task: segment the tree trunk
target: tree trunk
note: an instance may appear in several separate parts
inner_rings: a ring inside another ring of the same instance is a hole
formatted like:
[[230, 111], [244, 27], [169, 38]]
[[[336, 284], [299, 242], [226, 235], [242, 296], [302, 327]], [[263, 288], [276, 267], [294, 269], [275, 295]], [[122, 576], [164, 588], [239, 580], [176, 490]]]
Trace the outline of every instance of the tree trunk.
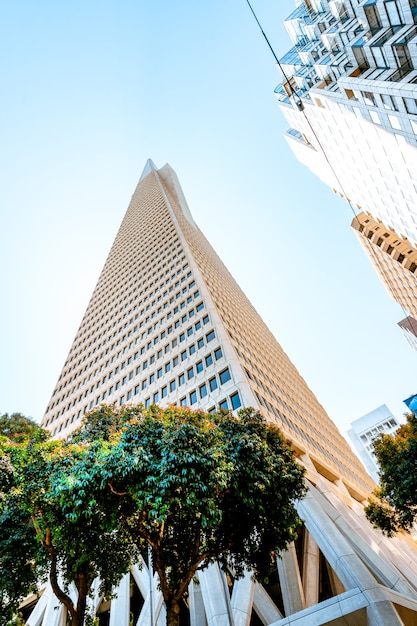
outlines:
[[180, 626], [180, 606], [178, 600], [173, 599], [166, 603], [166, 612], [167, 610], [166, 626]]

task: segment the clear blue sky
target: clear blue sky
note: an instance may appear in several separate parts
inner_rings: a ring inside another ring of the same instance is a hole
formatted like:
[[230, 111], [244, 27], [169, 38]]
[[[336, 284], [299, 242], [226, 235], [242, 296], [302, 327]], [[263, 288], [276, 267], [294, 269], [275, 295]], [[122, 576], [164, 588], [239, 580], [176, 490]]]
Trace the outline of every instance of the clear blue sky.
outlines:
[[[1, 268], [1, 339], [0, 412], [20, 411], [40, 421], [97, 279], [146, 160], [150, 156], [159, 167], [168, 162], [176, 170], [195, 219], [343, 433], [351, 421], [385, 402], [399, 418], [405, 409], [402, 400], [417, 391], [416, 370], [417, 354], [407, 345], [395, 323], [402, 318], [402, 310], [389, 298], [349, 226], [352, 217], [348, 205], [297, 163], [282, 136], [286, 127], [272, 93], [280, 78], [273, 59], [244, 0], [197, 2], [189, 0], [129, 0], [51, 1], [16, 0], [0, 6], [2, 98], [0, 105], [2, 125], [0, 205], [2, 213]], [[279, 56], [291, 46], [281, 22], [295, 8], [292, 0], [253, 0], [253, 5]]]

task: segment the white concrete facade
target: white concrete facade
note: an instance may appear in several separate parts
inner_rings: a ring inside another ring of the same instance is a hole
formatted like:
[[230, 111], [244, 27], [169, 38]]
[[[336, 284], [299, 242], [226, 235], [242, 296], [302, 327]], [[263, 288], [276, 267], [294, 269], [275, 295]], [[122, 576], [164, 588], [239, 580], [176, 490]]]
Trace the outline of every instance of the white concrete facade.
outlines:
[[285, 22], [294, 47], [279, 61], [287, 77], [275, 90], [280, 107], [290, 126], [286, 138], [297, 157], [333, 189], [413, 243], [417, 243], [417, 96], [417, 0], [308, 0], [296, 2], [297, 7]]
[[[362, 505], [374, 485], [349, 446], [195, 224], [173, 170], [167, 165], [158, 170], [152, 162], [148, 162], [115, 240], [42, 421], [55, 437], [65, 437], [79, 425], [84, 413], [102, 402], [186, 405], [207, 410], [224, 407], [234, 412], [240, 406], [254, 406], [291, 441], [301, 463], [306, 467], [310, 490], [308, 497], [299, 504], [299, 512], [305, 523], [298, 541], [279, 559], [271, 584], [263, 588], [248, 576], [234, 581], [232, 572], [225, 574], [215, 565], [199, 573], [185, 600], [191, 626], [308, 625], [324, 623], [389, 626], [414, 623], [410, 619], [417, 619], [417, 584], [416, 551], [407, 538], [389, 541], [371, 528], [364, 517]], [[112, 626], [162, 626], [166, 617], [156, 578], [143, 561], [122, 579], [115, 598], [108, 603], [96, 596], [91, 604], [91, 612]], [[26, 623], [30, 626], [64, 626], [66, 615], [47, 587]]]
[[379, 483], [378, 467], [375, 456], [373, 452], [373, 441], [382, 434], [394, 435], [400, 425], [399, 421], [394, 417], [386, 405], [382, 405], [351, 423], [351, 427], [347, 432], [361, 460], [375, 482]]

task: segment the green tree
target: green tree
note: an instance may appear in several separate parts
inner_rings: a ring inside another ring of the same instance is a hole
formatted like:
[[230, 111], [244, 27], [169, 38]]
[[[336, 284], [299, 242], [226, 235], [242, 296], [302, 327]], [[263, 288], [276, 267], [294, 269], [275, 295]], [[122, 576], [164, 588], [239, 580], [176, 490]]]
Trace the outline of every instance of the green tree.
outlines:
[[[97, 447], [93, 472], [87, 479], [77, 472], [78, 480], [92, 480], [103, 488], [107, 486], [119, 509], [120, 522], [129, 533], [132, 541], [143, 551], [150, 544], [154, 566], [159, 576], [160, 586], [166, 605], [168, 626], [178, 626], [182, 598], [198, 568], [202, 568], [217, 560], [224, 567], [231, 568], [237, 578], [249, 567], [259, 579], [267, 578], [272, 565], [271, 552], [285, 548], [294, 538], [301, 522], [295, 508], [295, 501], [304, 495], [304, 470], [295, 461], [293, 453], [277, 428], [266, 423], [261, 416], [250, 409], [240, 411], [238, 419], [227, 413], [207, 414], [174, 407], [163, 410], [155, 406], [147, 410], [142, 407], [103, 408], [88, 416], [84, 429], [74, 438], [89, 443], [91, 436], [96, 442], [101, 438], [101, 449]], [[75, 493], [70, 488], [65, 499], [70, 501]]]
[[407, 415], [407, 423], [399, 428], [394, 435], [381, 435], [374, 443], [374, 449], [380, 469], [380, 485], [374, 492], [374, 496], [365, 510], [368, 519], [390, 537], [400, 529], [409, 530], [417, 517], [417, 417], [412, 413]]
[[[239, 578], [247, 567], [261, 580], [267, 577], [273, 564], [270, 553], [284, 548], [294, 539], [300, 522], [294, 503], [305, 494], [304, 471], [295, 461], [293, 452], [278, 430], [251, 409], [241, 411], [237, 419], [225, 411], [214, 415], [177, 408], [110, 407], [102, 406], [88, 415], [82, 428], [66, 442], [48, 440], [41, 430], [32, 441], [2, 443], [0, 469], [1, 504], [0, 509], [0, 587], [7, 610], [12, 610], [41, 577], [49, 576], [55, 594], [67, 608], [73, 626], [83, 626], [87, 598], [94, 578], [100, 576], [103, 594], [109, 594], [130, 564], [151, 546], [153, 564], [159, 576], [161, 589], [166, 605], [168, 626], [178, 626], [181, 602], [189, 584], [197, 570], [217, 560]], [[78, 589], [78, 603], [72, 603], [67, 587], [73, 581]], [[17, 558], [23, 565], [23, 572], [18, 571]]]
[[40, 428], [36, 422], [31, 418], [25, 416], [18, 412], [17, 412], [10, 415], [6, 413], [0, 416], [0, 436], [3, 436], [10, 440], [17, 441], [15, 442], [23, 441], [35, 435]]
[[[84, 626], [87, 599], [94, 579], [100, 577], [102, 594], [109, 595], [113, 587], [128, 569], [132, 558], [138, 558], [135, 548], [129, 541], [122, 528], [118, 528], [116, 511], [107, 506], [105, 493], [98, 503], [93, 496], [97, 487], [86, 479], [84, 483], [77, 481], [76, 472], [80, 470], [85, 478], [95, 457], [94, 444], [82, 446], [74, 443], [48, 440], [46, 432], [39, 429], [34, 438], [21, 443], [3, 441], [1, 445], [0, 470], [0, 598], [3, 623], [8, 624], [22, 599], [30, 592], [36, 591], [38, 584], [48, 576], [54, 593], [67, 609], [73, 626]], [[68, 585], [74, 582], [78, 593], [76, 603], [71, 600]], [[69, 487], [73, 492], [73, 498], [67, 502], [64, 495]]]

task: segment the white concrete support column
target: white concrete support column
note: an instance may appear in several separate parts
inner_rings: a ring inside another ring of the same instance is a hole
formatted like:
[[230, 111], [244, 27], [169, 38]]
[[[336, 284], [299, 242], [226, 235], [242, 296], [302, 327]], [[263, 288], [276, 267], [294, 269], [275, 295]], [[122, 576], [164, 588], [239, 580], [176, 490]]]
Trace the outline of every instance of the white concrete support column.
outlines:
[[[323, 510], [353, 547], [355, 551], [367, 566], [384, 585], [401, 593], [414, 595], [414, 590], [410, 583], [417, 588], [417, 580], [415, 575], [403, 562], [400, 571], [407, 576], [408, 581], [399, 572], [395, 564], [395, 558], [397, 553], [395, 539], [389, 540], [373, 528], [365, 518], [354, 513], [329, 490], [324, 494], [319, 490], [312, 487], [311, 491]], [[390, 544], [387, 549], [387, 542]]]
[[295, 613], [304, 609], [305, 605], [304, 595], [294, 542], [292, 542], [286, 551], [283, 551], [277, 559], [277, 565], [281, 589], [284, 605], [284, 609], [287, 616]]
[[265, 626], [279, 620], [283, 617], [282, 615], [265, 590], [259, 583], [255, 583], [254, 597], [253, 602], [253, 607], [256, 613]]
[[302, 580], [305, 602], [305, 606], [309, 607], [317, 603], [319, 599], [319, 548], [317, 544], [310, 533], [305, 529], [303, 552], [303, 571]]
[[130, 574], [126, 574], [122, 579], [116, 591], [116, 597], [112, 598], [110, 609], [110, 619], [109, 626], [129, 626], [130, 618]]
[[87, 613], [91, 615], [95, 615], [98, 608], [100, 604], [102, 598], [99, 593], [100, 578], [96, 578], [94, 581], [92, 586], [93, 596], [92, 598], [88, 597], [87, 600]]
[[223, 574], [217, 564], [213, 564], [198, 573], [206, 614], [208, 626], [230, 626], [231, 619], [231, 608], [229, 595], [223, 578]]
[[189, 595], [190, 619], [190, 626], [207, 626], [207, 623], [201, 586], [201, 585], [196, 582], [192, 580], [190, 584], [188, 589]]
[[238, 580], [234, 584], [232, 594], [231, 604], [234, 626], [249, 626], [252, 612], [252, 608], [255, 588], [255, 583], [252, 579], [252, 574], [246, 570], [244, 577]]
[[[60, 626], [62, 618], [64, 611], [64, 607], [59, 601], [56, 596], [52, 593], [46, 609], [42, 623], [42, 626]], [[66, 609], [65, 612], [66, 615]]]
[[306, 498], [299, 502], [297, 508], [300, 515], [305, 521], [305, 525], [314, 538], [329, 563], [347, 590], [357, 589], [369, 599], [368, 626], [404, 626], [393, 606], [384, 596], [382, 587], [356, 554], [332, 521], [314, 498], [314, 491], [310, 490]]
[[42, 595], [36, 605], [31, 614], [26, 622], [26, 626], [40, 626], [42, 623], [44, 614], [46, 610], [48, 604], [53, 594], [49, 581]]

